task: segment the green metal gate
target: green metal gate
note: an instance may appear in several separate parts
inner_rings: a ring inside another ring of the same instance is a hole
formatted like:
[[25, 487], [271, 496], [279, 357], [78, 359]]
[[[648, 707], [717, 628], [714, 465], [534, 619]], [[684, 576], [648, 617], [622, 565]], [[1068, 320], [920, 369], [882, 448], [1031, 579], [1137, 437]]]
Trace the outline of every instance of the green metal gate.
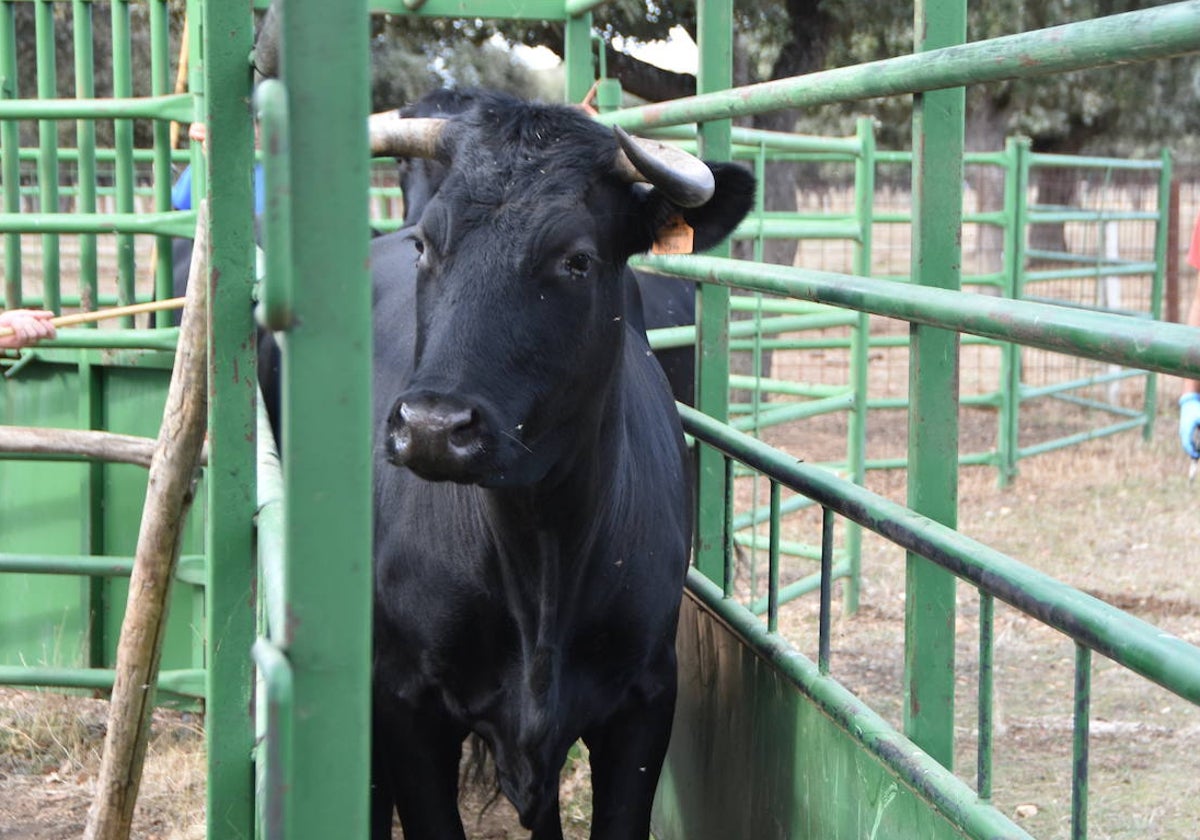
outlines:
[[[979, 728], [985, 742], [991, 735], [991, 606], [997, 597], [1062, 631], [1077, 644], [1073, 837], [1086, 836], [1090, 655], [1095, 650], [1194, 703], [1200, 703], [1200, 651], [955, 533], [958, 426], [958, 336], [965, 334], [1155, 371], [1200, 376], [1200, 346], [1190, 328], [961, 292], [957, 235], [961, 221], [963, 85], [1200, 51], [1200, 1], [966, 45], [963, 0], [917, 2], [918, 50], [908, 56], [728, 92], [729, 0], [701, 0], [701, 90], [693, 99], [601, 115], [632, 130], [696, 123], [703, 155], [717, 160], [732, 154], [729, 118], [759, 111], [916, 91], [912, 284], [711, 258], [646, 258], [642, 267], [701, 280], [699, 411], [684, 411], [687, 428], [701, 443], [698, 549], [679, 637], [683, 698], [654, 822], [658, 837], [1020, 837], [1025, 833], [990, 805], [990, 749], [983, 748], [974, 787], [952, 775], [956, 578], [982, 593]], [[159, 236], [155, 287], [163, 291], [166, 237], [186, 233], [195, 216], [168, 211], [166, 121], [204, 116], [210, 128], [211, 212], [211, 457], [205, 473], [204, 532], [184, 581], [204, 586], [177, 594], [185, 635], [161, 689], [205, 702], [209, 752], [209, 837], [321, 838], [366, 835], [369, 750], [370, 537], [369, 314], [366, 218], [367, 12], [453, 16], [466, 10], [451, 0], [338, 4], [289, 0], [284, 11], [283, 73], [253, 98], [265, 139], [269, 192], [260, 318], [283, 342], [285, 447], [278, 470], [254, 411], [251, 74], [252, 16], [245, 5], [192, 3], [190, 19], [196, 56], [190, 93], [135, 96], [123, 81], [113, 100], [94, 100], [81, 69], [78, 100], [57, 101], [51, 69], [39, 74], [38, 98], [21, 99], [11, 85], [16, 0], [0, 0], [0, 136], [4, 158], [5, 301], [63, 305], [57, 235], [78, 235], [85, 265], [101, 231], [117, 231], [116, 301], [138, 297], [134, 237]], [[868, 312], [912, 323], [908, 507], [887, 503], [845, 480], [795, 462], [727, 427], [730, 287], [836, 307], [858, 324]], [[42, 573], [54, 569], [82, 577], [33, 596], [99, 617], [112, 597], [93, 556], [130, 553], [127, 523], [145, 482], [129, 467], [0, 463], [5, 590], [58, 586]], [[158, 419], [172, 330], [68, 336], [9, 367], [3, 405], [4, 421], [147, 431]], [[898, 733], [829, 677], [833, 529], [838, 519], [875, 531], [908, 550], [905, 726]], [[821, 654], [812, 663], [777, 635], [779, 528], [775, 516], [766, 540], [769, 590], [764, 623], [731, 597], [733, 527], [729, 497], [738, 469], [766, 475], [770, 511], [779, 512], [788, 487], [821, 509]], [[90, 177], [80, 176], [80, 213], [20, 214], [17, 121], [42, 120], [38, 203], [43, 210], [58, 206], [54, 120], [80, 120], [80, 169], [105, 156], [89, 149], [87, 122], [114, 117], [115, 211], [91, 210]], [[579, 100], [591, 84], [591, 2], [480, 0], [471, 15], [563, 20], [568, 36], [568, 99]], [[67, 664], [102, 666], [114, 617], [61, 623]], [[131, 119], [154, 121], [154, 212], [135, 215]], [[20, 231], [41, 235], [45, 287], [40, 297], [21, 286]], [[8, 666], [0, 680], [28, 684], [103, 685], [103, 672], [78, 678]], [[40, 616], [22, 650], [55, 652]], [[51, 0], [34, 0], [42, 35], [52, 30]], [[114, 32], [125, 31], [130, 3], [113, 2]], [[106, 285], [78, 293], [85, 307], [106, 299]], [[44, 518], [65, 499], [73, 509], [63, 520]], [[74, 0], [76, 27], [92, 5]], [[255, 678], [260, 686], [257, 720], [250, 714]], [[13, 488], [34, 488], [12, 505]], [[46, 520], [62, 539], [47, 540]]]

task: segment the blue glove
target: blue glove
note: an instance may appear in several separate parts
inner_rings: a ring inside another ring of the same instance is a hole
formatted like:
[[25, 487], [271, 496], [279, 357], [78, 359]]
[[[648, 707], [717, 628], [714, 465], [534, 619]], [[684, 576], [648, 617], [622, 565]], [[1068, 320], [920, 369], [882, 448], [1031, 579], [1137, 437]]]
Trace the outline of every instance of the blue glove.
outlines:
[[1179, 428], [1179, 433], [1182, 446], [1186, 454], [1193, 459], [1200, 458], [1200, 452], [1194, 443], [1197, 428], [1200, 427], [1200, 394], [1191, 392], [1182, 395], [1179, 400], [1180, 411]]

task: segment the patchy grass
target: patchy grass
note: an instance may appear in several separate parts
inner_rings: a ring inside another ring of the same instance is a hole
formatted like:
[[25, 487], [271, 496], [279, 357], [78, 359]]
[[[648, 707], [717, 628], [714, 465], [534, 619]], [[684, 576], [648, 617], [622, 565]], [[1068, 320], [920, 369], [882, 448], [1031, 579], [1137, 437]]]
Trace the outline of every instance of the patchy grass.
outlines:
[[[0, 837], [4, 840], [61, 840], [80, 837], [94, 792], [106, 728], [108, 702], [75, 696], [0, 688]], [[205, 780], [204, 737], [195, 715], [156, 709], [154, 716], [132, 836], [144, 840], [199, 840], [204, 837]]]

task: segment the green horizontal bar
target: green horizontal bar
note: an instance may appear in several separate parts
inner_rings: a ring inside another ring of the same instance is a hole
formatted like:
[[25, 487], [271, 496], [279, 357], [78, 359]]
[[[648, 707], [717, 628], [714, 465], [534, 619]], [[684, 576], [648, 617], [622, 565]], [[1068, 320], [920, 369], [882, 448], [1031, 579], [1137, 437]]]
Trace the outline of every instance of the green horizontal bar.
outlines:
[[[965, 164], [993, 165], [1004, 167], [1009, 166], [1009, 158], [1006, 152], [999, 151], [991, 152], [964, 152], [963, 159]], [[875, 160], [877, 164], [896, 164], [911, 165], [913, 156], [911, 150], [877, 150], [875, 154]]]
[[1154, 273], [1158, 267], [1154, 262], [1140, 263], [1113, 264], [1088, 266], [1072, 269], [1051, 269], [1036, 271], [1026, 271], [1024, 275], [1026, 282], [1038, 282], [1059, 279], [1084, 279], [1098, 277], [1123, 276], [1134, 276]]
[[47, 350], [62, 349], [78, 349], [125, 350], [129, 349], [175, 351], [179, 334], [179, 327], [138, 329], [98, 329], [66, 328], [58, 330], [56, 338], [38, 343], [36, 348], [26, 350], [25, 353], [42, 354]]
[[739, 225], [733, 234], [734, 239], [762, 238], [792, 238], [813, 240], [844, 239], [857, 242], [862, 240], [862, 228], [857, 222], [830, 222], [751, 217]]
[[[745, 338], [765, 334], [823, 329], [855, 323], [854, 317], [840, 311], [776, 317], [753, 320], [738, 320], [730, 323], [728, 333], [731, 338]], [[648, 335], [651, 348], [656, 349], [690, 346], [695, 343], [696, 327], [690, 326], [668, 327], [649, 330]]]
[[795, 396], [812, 397], [827, 397], [841, 394], [847, 392], [847, 386], [806, 383], [746, 375], [730, 374], [728, 381], [730, 387], [736, 389], [753, 389], [766, 392]]
[[1029, 157], [1031, 167], [1062, 167], [1161, 171], [1163, 165], [1161, 159], [1148, 159], [1142, 160], [1057, 154], [1049, 153], [1031, 153]]
[[718, 422], [689, 407], [679, 405], [680, 416], [687, 432], [846, 518], [860, 524], [897, 545], [926, 558], [964, 580], [1195, 704], [1200, 702], [1200, 649], [1139, 619], [890, 500], [811, 466]]
[[[780, 539], [777, 544], [779, 553], [803, 559], [819, 559], [821, 549], [819, 545], [814, 545], [797, 541]], [[735, 534], [734, 541], [738, 545], [758, 551], [767, 551], [770, 547], [770, 539], [756, 534]]]
[[[821, 572], [816, 572], [780, 588], [776, 602], [781, 606], [821, 588]], [[849, 562], [843, 561], [832, 565], [831, 570], [831, 580], [850, 577], [851, 571]], [[761, 616], [769, 610], [769, 597], [761, 597], [752, 601], [747, 608], [756, 615]], [[820, 560], [820, 546], [812, 546], [816, 553], [808, 558]], [[785, 551], [781, 543], [781, 552]]]
[[0, 120], [149, 119], [167, 120], [190, 123], [195, 117], [195, 97], [191, 94], [173, 94], [162, 96], [156, 96], [98, 99], [12, 99], [0, 100]]
[[1189, 53], [1200, 49], [1200, 4], [1189, 2], [1158, 7], [814, 73], [598, 115], [599, 121], [632, 129], [718, 120], [785, 108], [807, 109], [827, 104], [1053, 74], [1135, 61], [1144, 61]]
[[0, 213], [0, 233], [129, 234], [163, 235], [190, 238], [195, 234], [196, 210], [144, 213]]
[[[1144, 418], [1133, 420], [1115, 424], [1044, 442], [1031, 446], [1018, 448], [1018, 458], [1024, 458], [1078, 445], [1086, 442], [1145, 427], [1147, 421]], [[1197, 698], [1192, 701], [1200, 703]]]
[[809, 698], [844, 732], [892, 771], [900, 781], [971, 837], [1008, 838], [1029, 838], [1028, 834], [987, 803], [982, 802], [967, 785], [897, 731], [847, 689], [831, 677], [821, 675], [817, 666], [779, 635], [768, 632], [757, 616], [733, 600], [723, 596], [722, 590], [693, 568], [688, 571], [687, 589], [708, 609], [722, 620], [753, 650]]
[[1103, 385], [1118, 381], [1145, 376], [1145, 373], [1139, 370], [1129, 370], [1123, 369], [1115, 372], [1079, 378], [1063, 382], [1059, 382], [1044, 386], [1036, 386], [1022, 385], [1019, 394], [1019, 399], [1023, 402], [1043, 397], [1056, 395], [1062, 392], [1094, 386]]
[[[758, 129], [733, 127], [730, 134], [732, 143], [736, 146], [744, 146], [756, 148], [765, 148], [768, 152], [775, 151], [799, 153], [836, 153], [845, 155], [852, 159], [862, 155], [862, 142], [856, 137], [830, 137], [795, 134]], [[679, 140], [696, 140], [696, 125], [691, 124], [661, 128], [648, 133], [651, 137]]]
[[855, 399], [852, 393], [837, 396], [783, 405], [769, 404], [768, 408], [762, 409], [755, 415], [741, 416], [732, 420], [730, 424], [733, 428], [743, 431], [751, 429], [760, 429], [824, 414], [852, 409]]
[[1087, 254], [1045, 250], [1026, 249], [1025, 253], [1026, 257], [1034, 261], [1049, 261], [1069, 263], [1085, 263], [1093, 265], [1145, 265], [1149, 263], [1138, 261], [1107, 258], [1099, 254]]
[[[763, 505], [755, 509], [740, 514], [731, 521], [731, 529], [735, 532], [770, 521], [770, 505]], [[786, 516], [792, 513], [810, 508], [815, 504], [811, 500], [801, 495], [797, 494], [781, 501], [779, 507], [780, 516]]]
[[[61, 575], [80, 575], [92, 577], [129, 577], [132, 573], [134, 562], [133, 557], [107, 556], [87, 556], [8, 554], [0, 554], [0, 573], [50, 574]], [[205, 555], [184, 555], [179, 558], [175, 574], [176, 579], [186, 583], [203, 586], [205, 582], [204, 572], [206, 561]]]
[[[115, 163], [117, 156], [115, 149], [102, 147], [94, 150], [90, 155], [96, 162]], [[134, 149], [132, 155], [134, 162], [144, 164], [153, 164], [157, 152], [153, 149]], [[80, 156], [78, 148], [68, 147], [58, 149], [58, 159], [60, 163], [66, 162], [75, 163], [79, 161]], [[21, 147], [18, 152], [18, 160], [29, 163], [40, 160], [40, 149], [33, 147]], [[191, 153], [187, 148], [170, 150], [170, 158], [173, 163], [184, 164], [190, 162]], [[36, 192], [37, 187], [29, 188]]]
[[412, 9], [404, 0], [374, 0], [368, 5], [371, 13], [383, 13], [448, 18], [562, 21], [566, 16], [563, 0], [427, 0], [416, 9]]
[[[111, 690], [115, 679], [115, 669], [101, 669], [7, 666], [0, 666], [0, 685], [39, 687], [71, 688], [106, 691]], [[188, 697], [201, 699], [205, 697], [205, 672], [202, 668], [161, 671], [157, 683], [159, 691], [164, 691]]]
[[1189, 326], [965, 292], [960, 292], [855, 276], [701, 256], [656, 256], [639, 258], [635, 265], [639, 269], [823, 303], [1019, 344], [1154, 371], [1200, 378], [1200, 332]]
[[1054, 224], [1080, 222], [1157, 221], [1159, 217], [1158, 211], [1114, 210], [1062, 209], [1043, 209], [1031, 208], [1028, 212], [1028, 223], [1033, 224]]

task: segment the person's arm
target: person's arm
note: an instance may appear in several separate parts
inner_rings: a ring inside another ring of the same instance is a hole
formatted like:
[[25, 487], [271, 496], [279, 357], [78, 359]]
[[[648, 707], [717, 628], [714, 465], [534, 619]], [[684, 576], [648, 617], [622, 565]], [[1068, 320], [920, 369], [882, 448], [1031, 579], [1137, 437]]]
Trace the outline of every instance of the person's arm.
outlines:
[[41, 340], [55, 337], [56, 329], [50, 319], [55, 317], [52, 311], [19, 309], [0, 312], [0, 330], [12, 330], [11, 333], [0, 335], [0, 349], [18, 349]]

